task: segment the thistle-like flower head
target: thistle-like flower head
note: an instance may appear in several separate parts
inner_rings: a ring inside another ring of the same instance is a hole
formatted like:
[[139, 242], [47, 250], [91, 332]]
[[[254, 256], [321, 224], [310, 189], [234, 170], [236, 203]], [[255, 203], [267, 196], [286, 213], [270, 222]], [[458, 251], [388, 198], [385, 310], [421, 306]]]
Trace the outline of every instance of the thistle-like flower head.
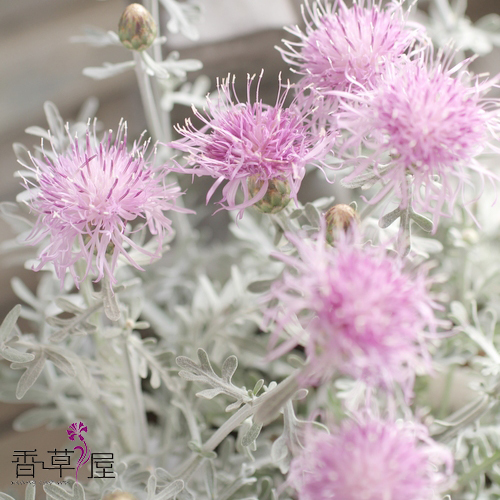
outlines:
[[[422, 271], [413, 275], [405, 271], [401, 260], [387, 255], [384, 249], [356, 244], [351, 234], [345, 235], [339, 234], [335, 247], [328, 246], [322, 234], [315, 241], [288, 235], [289, 240], [297, 247], [298, 256], [283, 255], [278, 256], [296, 271], [285, 272], [281, 281], [275, 283], [270, 292], [270, 298], [278, 299], [278, 305], [267, 313], [275, 319], [276, 327], [272, 340], [275, 345], [279, 333], [283, 330], [293, 334], [272, 352], [272, 358], [289, 350], [299, 343], [304, 345], [309, 361], [303, 384], [314, 383], [328, 378], [336, 373], [348, 374], [371, 385], [390, 389], [398, 382], [409, 399], [411, 395], [416, 371], [427, 372], [430, 368], [426, 337], [435, 333], [436, 323], [433, 310], [436, 306], [428, 292], [428, 280]], [[299, 319], [302, 329], [295, 322], [295, 318]]]
[[[165, 185], [164, 180], [167, 170], [153, 167], [145, 156], [148, 143], [134, 143], [131, 152], [126, 149], [126, 124], [121, 122], [114, 142], [110, 130], [100, 143], [93, 132], [88, 128], [84, 139], [71, 138], [71, 148], [64, 154], [48, 153], [40, 159], [33, 157], [32, 175], [26, 177], [24, 183], [29, 192], [28, 206], [39, 216], [33, 230], [27, 240], [28, 244], [37, 244], [48, 237], [49, 241], [39, 256], [38, 271], [47, 263], [52, 263], [59, 278], [63, 281], [67, 270], [71, 272], [77, 286], [83, 277], [77, 274], [74, 265], [81, 258], [86, 262], [85, 276], [90, 272], [97, 275], [96, 282], [106, 274], [113, 283], [118, 256], [122, 256], [134, 267], [141, 269], [128, 252], [132, 249], [153, 259], [160, 256], [165, 236], [172, 232], [171, 222], [163, 213], [167, 210], [184, 210], [174, 206], [174, 201], [181, 195], [179, 187], [173, 184]], [[156, 250], [143, 248], [131, 239], [131, 233], [140, 230], [146, 224], [151, 234], [157, 239]]]
[[[234, 80], [229, 78], [218, 85], [219, 97], [217, 101], [207, 100], [207, 108], [204, 114], [194, 109], [194, 114], [206, 125], [199, 131], [187, 120], [185, 126], [176, 128], [184, 138], [171, 144], [175, 148], [187, 153], [187, 168], [182, 170], [199, 176], [206, 175], [213, 177], [216, 181], [207, 194], [207, 204], [219, 185], [225, 182], [220, 203], [225, 209], [239, 209], [241, 216], [244, 209], [262, 200], [274, 180], [288, 183], [291, 198], [296, 199], [308, 163], [321, 164], [321, 160], [331, 148], [333, 136], [322, 133], [319, 138], [310, 135], [304, 122], [304, 116], [295, 105], [285, 109], [284, 102], [287, 91], [278, 95], [275, 106], [263, 104], [258, 96], [262, 73], [257, 85], [256, 98], [253, 103], [250, 94], [253, 77], [248, 77], [246, 102], [239, 102], [234, 89]], [[239, 204], [235, 197], [240, 190], [244, 196]]]
[[349, 89], [354, 93], [364, 87], [373, 87], [387, 63], [395, 62], [404, 54], [417, 39], [422, 39], [423, 29], [408, 22], [400, 2], [393, 2], [384, 8], [378, 0], [355, 0], [354, 4], [349, 8], [343, 0], [336, 0], [332, 5], [321, 0], [310, 4], [306, 1], [303, 14], [306, 25], [304, 33], [298, 26], [286, 29], [299, 40], [285, 42], [286, 48], [279, 49], [283, 57], [302, 78], [298, 85], [299, 91], [307, 95], [305, 104], [310, 105], [314, 102], [318, 105], [317, 97], [324, 101], [316, 113], [331, 112], [337, 99], [330, 94], [334, 90], [341, 91]]
[[441, 497], [437, 494], [449, 485], [453, 466], [452, 453], [443, 446], [436, 443], [429, 438], [427, 428], [412, 422], [395, 422], [366, 417], [361, 417], [356, 421], [346, 421], [336, 432], [329, 434], [319, 431], [311, 432], [307, 435], [304, 449], [292, 462], [287, 482], [297, 490], [299, 500], [314, 500], [330, 498], [346, 500], [433, 500]]
[[500, 127], [497, 101], [482, 98], [495, 82], [472, 78], [466, 70], [467, 61], [450, 69], [450, 61], [439, 54], [436, 61], [432, 61], [432, 51], [428, 51], [417, 58], [391, 67], [386, 72], [375, 89], [354, 95], [344, 94], [339, 115], [339, 125], [351, 135], [342, 148], [344, 152], [350, 150], [355, 155], [363, 148], [363, 156], [353, 161], [355, 168], [345, 180], [349, 181], [372, 170], [380, 178], [384, 187], [374, 201], [393, 188], [405, 207], [409, 201], [407, 177], [410, 176], [415, 206], [432, 213], [436, 223], [441, 215], [451, 215], [456, 198], [463, 195], [466, 184], [473, 185], [472, 174], [476, 172], [480, 182], [476, 195], [481, 193], [484, 176], [494, 179], [494, 175], [479, 164], [475, 157], [482, 152], [491, 150], [491, 132], [496, 133]]

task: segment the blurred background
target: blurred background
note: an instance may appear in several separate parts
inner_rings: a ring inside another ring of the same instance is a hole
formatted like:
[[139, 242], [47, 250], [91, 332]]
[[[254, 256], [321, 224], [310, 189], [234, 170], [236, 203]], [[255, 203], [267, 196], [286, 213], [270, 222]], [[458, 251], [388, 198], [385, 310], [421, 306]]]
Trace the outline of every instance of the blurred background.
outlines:
[[[138, 136], [146, 125], [133, 70], [106, 80], [96, 81], [82, 75], [82, 69], [89, 66], [99, 66], [104, 62], [118, 62], [130, 60], [130, 53], [119, 47], [96, 48], [80, 43], [69, 43], [69, 37], [82, 34], [84, 25], [93, 25], [105, 30], [116, 30], [120, 16], [128, 2], [121, 0], [0, 0], [0, 166], [1, 170], [0, 201], [13, 201], [20, 190], [19, 179], [12, 177], [18, 167], [11, 143], [21, 142], [31, 149], [38, 139], [23, 132], [32, 124], [47, 128], [42, 105], [47, 100], [55, 103], [64, 119], [74, 120], [87, 97], [96, 96], [100, 103], [97, 116], [108, 128], [115, 128], [122, 117], [128, 120], [130, 137]], [[246, 73], [258, 73], [265, 68], [261, 95], [264, 101], [273, 102], [276, 95], [277, 74], [283, 72], [285, 78], [291, 75], [274, 46], [283, 38], [292, 38], [280, 28], [284, 25], [301, 23], [300, 0], [202, 0], [206, 21], [200, 25], [201, 39], [192, 43], [179, 36], [170, 36], [164, 51], [179, 49], [182, 58], [199, 58], [204, 64], [204, 71], [190, 75], [193, 79], [201, 73], [208, 75], [214, 88], [216, 77], [225, 77], [229, 72], [236, 75], [240, 89], [246, 86]], [[16, 415], [30, 406], [0, 403], [0, 491], [6, 491], [15, 472], [11, 450], [41, 447], [46, 450], [61, 440], [61, 431], [34, 431], [18, 434], [12, 431], [12, 423]], [[10, 288], [10, 280], [16, 273], [32, 288], [36, 282], [35, 273], [3, 264], [0, 273], [0, 319], [18, 302]], [[469, 0], [467, 15], [474, 21], [489, 13], [500, 12], [500, 0]], [[500, 51], [496, 49], [480, 63], [482, 72], [486, 69], [493, 73], [500, 70]], [[173, 122], [181, 121], [191, 112], [187, 107], [174, 111]], [[8, 227], [0, 220], [0, 243], [12, 236]], [[314, 198], [327, 193], [317, 192], [325, 189], [324, 184], [307, 187], [314, 192]], [[19, 493], [25, 488], [17, 487]]]

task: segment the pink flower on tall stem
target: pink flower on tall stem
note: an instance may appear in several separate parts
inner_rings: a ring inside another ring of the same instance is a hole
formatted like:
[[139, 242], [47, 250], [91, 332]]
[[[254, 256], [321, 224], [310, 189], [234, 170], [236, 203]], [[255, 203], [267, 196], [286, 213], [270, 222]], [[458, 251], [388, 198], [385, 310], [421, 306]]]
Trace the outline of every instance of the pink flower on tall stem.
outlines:
[[[97, 274], [96, 282], [108, 275], [111, 282], [115, 282], [114, 273], [118, 259], [121, 255], [134, 267], [141, 269], [131, 256], [130, 250], [134, 250], [154, 259], [160, 256], [165, 237], [172, 232], [172, 223], [163, 213], [168, 210], [187, 211], [174, 205], [175, 200], [181, 195], [179, 187], [174, 184], [165, 184], [166, 169], [152, 166], [152, 155], [145, 157], [148, 143], [134, 143], [130, 152], [127, 149], [126, 123], [121, 122], [114, 142], [110, 130], [99, 143], [95, 133], [88, 128], [84, 139], [70, 137], [71, 146], [68, 152], [61, 154], [54, 153], [46, 154], [40, 159], [32, 157], [34, 167], [29, 167], [34, 175], [25, 177], [24, 183], [30, 194], [28, 205], [39, 217], [26, 243], [36, 245], [48, 238], [48, 243], [40, 253], [37, 271], [49, 263], [53, 264], [57, 275], [62, 283], [68, 270], [72, 275], [77, 286], [88, 273]], [[157, 240], [156, 249], [149, 250], [138, 245], [130, 236], [144, 227], [148, 227], [150, 232]], [[86, 268], [84, 276], [77, 275], [74, 264], [81, 259], [85, 261]]]
[[[193, 108], [194, 115], [205, 124], [200, 130], [196, 129], [188, 118], [184, 126], [178, 126], [177, 131], [185, 138], [172, 143], [171, 147], [187, 153], [186, 167], [181, 167], [182, 171], [199, 176], [210, 176], [216, 180], [207, 194], [207, 203], [220, 185], [224, 185], [220, 204], [224, 209], [238, 209], [241, 216], [246, 208], [262, 200], [274, 181], [288, 182], [291, 199], [296, 199], [308, 163], [322, 167], [322, 158], [331, 150], [334, 135], [323, 132], [314, 138], [309, 132], [305, 123], [307, 117], [293, 104], [285, 109], [284, 104], [288, 89], [278, 94], [275, 106], [264, 104], [258, 96], [262, 73], [257, 84], [256, 97], [252, 103], [251, 88], [254, 77], [248, 77], [246, 102], [239, 101], [234, 88], [234, 78], [224, 80], [218, 85], [219, 99], [215, 101], [207, 99], [207, 109], [202, 113]], [[240, 202], [236, 199], [238, 191], [243, 195]]]
[[[344, 165], [354, 167], [344, 181], [350, 182], [361, 176], [379, 178], [383, 187], [370, 202], [375, 203], [393, 189], [403, 208], [409, 205], [411, 191], [415, 208], [430, 212], [436, 225], [441, 216], [451, 216], [457, 197], [466, 205], [466, 188], [470, 186], [476, 197], [481, 195], [485, 177], [491, 180], [499, 178], [478, 162], [477, 155], [499, 150], [492, 145], [492, 137], [497, 136], [500, 129], [498, 100], [484, 98], [485, 94], [494, 86], [498, 78], [488, 81], [470, 75], [467, 71], [468, 60], [452, 67], [452, 53], [445, 57], [440, 53], [434, 61], [432, 49], [414, 59], [389, 67], [375, 88], [359, 93], [340, 92], [336, 94], [341, 98], [340, 109], [337, 115], [339, 126], [345, 131], [346, 141], [339, 147], [340, 154], [348, 158]], [[475, 179], [480, 183], [475, 190]]]
[[335, 499], [344, 500], [432, 500], [440, 498], [439, 493], [449, 487], [453, 468], [453, 458], [451, 452], [445, 447], [436, 443], [430, 438], [426, 426], [411, 422], [395, 422], [361, 416], [355, 421], [346, 421], [332, 434], [312, 430], [306, 437], [305, 447], [300, 454], [293, 459], [288, 478], [288, 484], [296, 489], [299, 500]]
[[[423, 272], [410, 274], [403, 269], [403, 262], [399, 259], [388, 256], [383, 248], [359, 245], [349, 236], [339, 239], [334, 248], [326, 244], [323, 234], [314, 241], [289, 234], [288, 239], [297, 248], [298, 256], [276, 255], [295, 271], [286, 271], [281, 279], [273, 284], [268, 298], [277, 300], [278, 305], [269, 310], [268, 317], [273, 319], [276, 325], [271, 340], [271, 357], [275, 358], [300, 344], [304, 346], [309, 361], [302, 378], [305, 385], [328, 379], [336, 373], [345, 374], [364, 381], [370, 386], [380, 386], [391, 390], [398, 383], [409, 400], [412, 394], [415, 372], [430, 372], [430, 359], [426, 339], [434, 334], [437, 324], [434, 314], [435, 304], [428, 293], [428, 280]], [[291, 333], [285, 341], [276, 347], [279, 335], [284, 331]], [[297, 327], [297, 317], [303, 330]]]
[[325, 120], [334, 109], [338, 99], [330, 93], [334, 90], [349, 91], [355, 93], [365, 88], [373, 88], [386, 65], [398, 61], [416, 41], [424, 39], [424, 28], [408, 21], [400, 2], [393, 2], [384, 7], [379, 0], [355, 0], [354, 4], [349, 8], [343, 0], [335, 0], [334, 4], [321, 1], [306, 2], [303, 15], [306, 26], [304, 31], [297, 26], [284, 28], [298, 39], [294, 41], [284, 40], [285, 48], [278, 48], [283, 58], [301, 78], [297, 86], [300, 100], [304, 106], [318, 106], [315, 117]]

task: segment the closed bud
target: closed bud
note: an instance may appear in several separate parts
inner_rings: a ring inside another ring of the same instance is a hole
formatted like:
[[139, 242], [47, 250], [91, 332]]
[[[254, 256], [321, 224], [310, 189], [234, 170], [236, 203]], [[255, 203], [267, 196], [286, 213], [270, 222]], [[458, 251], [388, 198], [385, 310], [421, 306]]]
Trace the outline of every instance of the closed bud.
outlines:
[[351, 206], [344, 204], [338, 204], [329, 209], [325, 214], [325, 218], [327, 226], [326, 235], [328, 243], [333, 244], [335, 232], [340, 231], [346, 232], [355, 225], [360, 223], [359, 215]]
[[105, 495], [102, 500], [136, 500], [136, 497], [135, 497], [129, 493], [121, 491], [115, 491], [115, 492]]
[[128, 6], [123, 13], [120, 19], [118, 27], [118, 32], [120, 40], [125, 47], [132, 50], [142, 51], [150, 47], [157, 35], [157, 28], [154, 19], [148, 10], [140, 4], [135, 3]]
[[[254, 204], [254, 207], [257, 208], [260, 212], [268, 214], [274, 214], [279, 212], [287, 206], [290, 200], [290, 184], [285, 180], [276, 178], [268, 180], [268, 187], [264, 197]], [[248, 178], [247, 184], [248, 186], [250, 196], [253, 197], [259, 192], [264, 182], [255, 175]]]

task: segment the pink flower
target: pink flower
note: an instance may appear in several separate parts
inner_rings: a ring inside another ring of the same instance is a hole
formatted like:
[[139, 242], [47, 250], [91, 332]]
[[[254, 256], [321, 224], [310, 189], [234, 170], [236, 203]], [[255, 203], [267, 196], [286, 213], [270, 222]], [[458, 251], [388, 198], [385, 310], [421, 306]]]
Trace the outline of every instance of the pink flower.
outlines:
[[448, 449], [429, 438], [427, 428], [412, 422], [394, 422], [359, 416], [358, 421], [346, 421], [332, 434], [313, 430], [307, 435], [304, 449], [292, 462], [288, 478], [288, 484], [297, 490], [299, 500], [335, 499], [342, 500], [432, 500], [440, 497], [437, 493], [450, 486], [450, 480], [453, 468], [453, 457]]
[[[478, 77], [472, 78], [466, 70], [468, 60], [450, 69], [451, 54], [448, 60], [440, 56], [433, 63], [431, 50], [417, 58], [389, 67], [375, 88], [358, 94], [339, 93], [342, 99], [338, 116], [339, 126], [347, 132], [348, 138], [340, 149], [342, 153], [353, 157], [344, 164], [355, 167], [344, 181], [351, 182], [361, 175], [380, 179], [383, 188], [370, 202], [375, 203], [392, 189], [401, 200], [401, 206], [406, 207], [410, 201], [410, 192], [413, 188], [414, 207], [432, 213], [435, 224], [440, 217], [452, 214], [456, 199], [459, 195], [465, 205], [465, 186], [473, 186], [475, 176], [480, 182], [476, 195], [481, 194], [485, 176], [491, 180], [498, 177], [482, 167], [476, 158], [480, 153], [494, 150], [490, 142], [491, 134], [499, 131], [498, 102], [482, 97], [498, 81], [481, 81]], [[364, 156], [359, 156], [362, 147]]]
[[[188, 172], [199, 176], [208, 175], [216, 180], [207, 195], [207, 203], [220, 185], [224, 183], [220, 205], [226, 209], [239, 209], [241, 217], [244, 209], [262, 200], [272, 180], [286, 181], [290, 186], [290, 197], [296, 199], [308, 162], [322, 166], [321, 159], [331, 150], [333, 134], [311, 137], [304, 122], [306, 117], [294, 106], [283, 108], [287, 92], [278, 95], [275, 106], [263, 104], [259, 97], [261, 74], [257, 86], [255, 103], [251, 102], [250, 94], [253, 77], [248, 77], [246, 102], [239, 102], [234, 89], [234, 76], [231, 83], [228, 78], [218, 85], [219, 97], [217, 101], [207, 100], [207, 110], [202, 114], [193, 108], [194, 115], [206, 125], [198, 131], [189, 120], [176, 130], [185, 138], [171, 144], [172, 147], [187, 153], [187, 168], [181, 168], [183, 172]], [[248, 184], [250, 179], [258, 188], [251, 194]], [[244, 197], [239, 204], [235, 198], [240, 190]]]
[[[328, 113], [333, 111], [338, 97], [332, 96], [331, 91], [336, 90], [356, 92], [364, 88], [373, 88], [387, 64], [397, 62], [415, 41], [423, 39], [423, 27], [407, 22], [407, 16], [399, 2], [394, 2], [383, 8], [378, 0], [355, 0], [353, 7], [348, 7], [343, 0], [337, 0], [332, 4], [317, 0], [311, 5], [306, 1], [307, 16], [303, 10], [304, 20], [306, 24], [305, 33], [297, 26], [285, 29], [299, 39], [295, 41], [284, 41], [286, 48], [279, 49], [284, 59], [301, 77], [298, 87], [300, 99], [304, 106], [320, 105], [316, 115], [326, 119]], [[324, 100], [323, 106], [319, 103]]]
[[[48, 243], [39, 255], [38, 271], [48, 263], [53, 263], [57, 275], [62, 283], [69, 269], [78, 287], [84, 276], [79, 276], [73, 265], [82, 258], [86, 264], [85, 276], [90, 272], [97, 274], [96, 282], [106, 275], [114, 282], [114, 273], [119, 256], [124, 256], [133, 267], [141, 269], [129, 253], [131, 248], [153, 259], [160, 256], [165, 235], [172, 233], [171, 221], [162, 213], [167, 210], [186, 211], [175, 206], [173, 201], [180, 196], [180, 189], [174, 184], [165, 185], [164, 180], [167, 170], [153, 167], [145, 156], [148, 143], [134, 143], [131, 152], [127, 151], [126, 140], [126, 123], [121, 123], [115, 141], [111, 137], [111, 130], [99, 144], [94, 131], [87, 129], [85, 141], [70, 137], [71, 145], [67, 153], [59, 154], [44, 154], [42, 159], [32, 158], [35, 180], [25, 179], [24, 183], [30, 194], [28, 205], [39, 217], [26, 243], [34, 245], [48, 239]], [[157, 240], [156, 250], [149, 250], [140, 246], [130, 238], [131, 233], [138, 231], [146, 225]]]
[[[346, 374], [365, 381], [368, 385], [392, 388], [396, 382], [401, 385], [408, 399], [412, 395], [415, 372], [430, 372], [430, 359], [425, 338], [434, 334], [437, 322], [434, 316], [435, 304], [429, 296], [426, 276], [422, 272], [412, 275], [404, 270], [402, 260], [388, 256], [382, 248], [357, 245], [349, 236], [339, 240], [335, 249], [326, 244], [323, 234], [313, 241], [287, 234], [289, 241], [295, 245], [299, 256], [277, 255], [296, 271], [284, 272], [283, 278], [272, 286], [269, 298], [278, 300], [278, 305], [269, 310], [268, 317], [273, 318], [276, 324], [271, 344], [275, 345], [280, 331], [294, 332], [270, 354], [275, 358], [299, 344], [304, 345], [309, 362], [304, 376], [304, 385], [327, 379], [336, 373]], [[297, 317], [302, 328], [296, 324]]]

